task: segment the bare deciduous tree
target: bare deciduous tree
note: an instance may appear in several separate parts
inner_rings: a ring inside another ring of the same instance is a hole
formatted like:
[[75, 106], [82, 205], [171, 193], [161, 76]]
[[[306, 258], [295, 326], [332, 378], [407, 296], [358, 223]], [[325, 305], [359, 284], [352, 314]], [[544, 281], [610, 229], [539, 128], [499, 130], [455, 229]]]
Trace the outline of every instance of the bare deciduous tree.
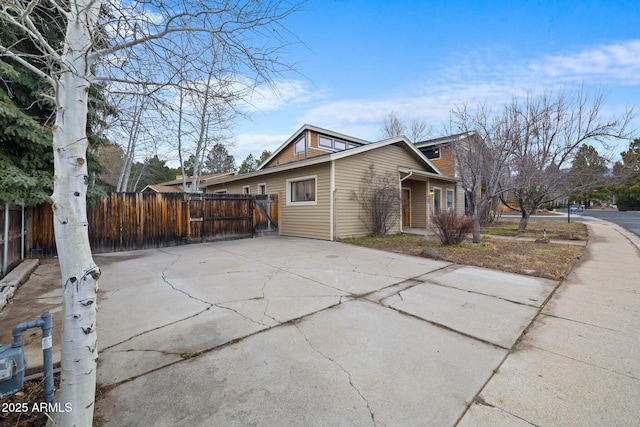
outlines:
[[496, 116], [488, 106], [480, 104], [474, 112], [465, 105], [451, 110], [451, 133], [463, 133], [465, 137], [453, 143], [452, 147], [454, 152], [458, 173], [465, 191], [465, 197], [467, 208], [473, 219], [473, 243], [481, 243], [480, 230], [482, 221], [493, 207], [498, 197], [509, 188], [501, 184], [508, 173], [509, 162], [514, 150], [512, 134], [513, 118], [504, 112], [503, 116]]
[[425, 121], [420, 119], [413, 118], [410, 123], [407, 136], [412, 143], [416, 143], [421, 141], [430, 136], [433, 132], [433, 128], [427, 125]]
[[568, 171], [582, 144], [593, 143], [606, 150], [610, 141], [617, 139], [630, 139], [629, 124], [633, 116], [633, 110], [627, 110], [622, 116], [612, 119], [604, 119], [603, 109], [606, 98], [601, 92], [592, 97], [582, 89], [571, 95], [564, 90], [560, 90], [554, 94], [545, 91], [538, 98], [528, 92], [522, 101], [515, 99], [505, 108], [505, 115], [513, 118], [512, 131], [513, 144], [515, 149], [510, 164], [511, 175], [507, 185], [512, 188], [521, 216], [518, 231], [525, 231], [530, 217], [544, 203], [556, 197], [574, 192]]
[[383, 125], [382, 123], [381, 130], [383, 139], [396, 137], [405, 135], [406, 127], [402, 121], [398, 117], [395, 111], [391, 111], [383, 120]]
[[408, 127], [405, 124], [397, 115], [394, 110], [392, 111], [383, 119], [383, 123], [381, 127], [382, 138], [385, 139], [401, 136], [407, 136], [411, 142], [415, 143], [421, 141], [432, 133], [432, 128], [427, 126], [427, 124], [422, 120], [416, 118], [412, 119]]
[[[299, 6], [276, 0], [266, 2], [235, 0], [212, 2], [204, 0], [182, 0], [173, 2], [98, 0], [37, 1], [3, 0], [0, 10], [0, 22], [8, 29], [29, 42], [36, 50], [23, 51], [24, 44], [0, 45], [0, 59], [19, 63], [50, 84], [53, 89], [56, 115], [53, 127], [54, 175], [53, 207], [56, 242], [62, 277], [64, 322], [62, 330], [61, 383], [57, 397], [60, 402], [72, 404], [73, 411], [55, 413], [56, 426], [91, 426], [93, 419], [97, 360], [96, 293], [100, 270], [93, 260], [87, 232], [86, 193], [89, 181], [86, 158], [88, 145], [86, 131], [89, 89], [98, 77], [96, 71], [103, 72], [106, 79], [127, 84], [164, 85], [174, 80], [173, 69], [159, 65], [169, 63], [178, 57], [195, 58], [202, 53], [202, 39], [213, 39], [224, 49], [235, 76], [246, 75], [252, 83], [273, 82], [273, 76], [291, 68], [281, 60], [289, 33], [281, 27], [281, 21], [296, 11]], [[41, 17], [52, 17], [50, 25], [60, 25], [55, 31], [65, 36], [60, 45], [48, 42], [47, 34], [39, 30]], [[188, 44], [178, 43], [178, 37], [189, 32]]]

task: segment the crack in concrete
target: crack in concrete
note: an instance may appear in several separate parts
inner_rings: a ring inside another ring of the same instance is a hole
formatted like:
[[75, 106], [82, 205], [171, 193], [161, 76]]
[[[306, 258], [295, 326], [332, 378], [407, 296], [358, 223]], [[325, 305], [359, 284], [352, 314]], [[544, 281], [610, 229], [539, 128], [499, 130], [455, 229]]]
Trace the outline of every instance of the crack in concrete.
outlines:
[[101, 352], [102, 351], [111, 349], [121, 344], [125, 343], [143, 335], [147, 334], [172, 325], [182, 322], [186, 320], [191, 319], [209, 310], [213, 305], [206, 308], [201, 311], [189, 316], [183, 318], [160, 326], [141, 332], [130, 337], [124, 340], [106, 347], [102, 348]]
[[542, 307], [543, 302], [538, 305], [524, 303], [519, 301], [515, 301], [507, 298], [495, 295], [477, 291], [443, 284], [428, 280], [424, 282], [424, 283], [449, 289], [452, 289], [464, 292], [473, 293], [471, 294], [481, 295], [493, 298], [500, 300], [518, 305], [539, 309]]
[[203, 303], [209, 306], [210, 309], [214, 304], [211, 303], [200, 298], [198, 298], [181, 289], [178, 288], [172, 284], [166, 276], [167, 271], [179, 260], [183, 257], [178, 255], [161, 273], [161, 277], [164, 283], [168, 284], [172, 289], [185, 295], [190, 298]]
[[266, 298], [265, 294], [265, 290], [267, 286], [277, 275], [279, 273], [280, 269], [278, 269], [277, 271], [266, 280], [263, 283], [261, 290], [262, 295], [262, 299], [266, 302], [262, 317], [259, 322], [262, 323], [265, 317], [269, 318], [273, 320], [278, 324], [280, 324], [281, 323], [271, 316], [267, 314], [270, 303], [270, 300]]
[[[269, 328], [273, 327], [273, 325], [269, 325], [255, 320], [248, 316], [242, 313], [235, 309], [221, 305], [218, 303], [219, 304], [214, 304], [215, 307], [223, 309], [228, 310], [255, 324]], [[278, 320], [271, 318], [279, 324], [281, 324], [281, 322], [277, 321]], [[240, 300], [243, 301], [249, 301], [247, 300]], [[265, 317], [269, 317], [271, 316], [267, 316]]]
[[304, 332], [300, 328], [296, 323], [292, 323], [308, 344], [311, 349], [318, 354], [328, 360], [335, 365], [346, 374], [349, 380], [349, 384], [356, 392], [365, 403], [368, 410], [374, 427], [378, 425], [377, 424], [375, 418], [375, 414], [373, 409], [369, 401], [362, 393], [354, 383], [351, 373], [342, 366], [338, 361], [323, 353], [314, 346]]
[[540, 313], [541, 316], [553, 318], [567, 321], [581, 325], [591, 326], [592, 327], [605, 330], [624, 334], [625, 333], [617, 329], [603, 326], [578, 320], [568, 318], [548, 313]]
[[571, 357], [565, 354], [555, 352], [545, 348], [539, 347], [531, 343], [526, 343], [531, 347], [563, 358], [571, 361], [576, 362], [592, 367], [626, 377], [633, 380], [640, 380], [640, 377], [621, 372], [602, 366], [582, 360]]
[[[511, 416], [524, 422], [531, 426], [536, 427], [541, 427], [540, 425], [532, 423], [532, 422], [517, 415], [500, 407], [493, 404], [487, 402], [479, 395], [474, 398], [473, 403], [484, 406], [498, 410], [510, 415]], [[458, 426], [468, 411], [471, 405], [468, 405], [467, 410], [465, 410], [454, 425], [454, 427]]]
[[169, 356], [178, 356], [182, 358], [186, 358], [184, 353], [173, 352], [164, 350], [144, 349], [130, 349], [118, 350], [112, 349], [108, 351], [110, 352], [108, 353], [124, 353], [141, 352], [156, 353]]

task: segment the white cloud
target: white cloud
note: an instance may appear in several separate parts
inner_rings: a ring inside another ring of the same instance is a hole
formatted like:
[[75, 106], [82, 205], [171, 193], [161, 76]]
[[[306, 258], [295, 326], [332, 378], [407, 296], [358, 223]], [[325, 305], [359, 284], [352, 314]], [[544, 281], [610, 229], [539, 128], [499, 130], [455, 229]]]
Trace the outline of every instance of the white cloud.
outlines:
[[[600, 86], [620, 85], [624, 86], [640, 84], [640, 39], [627, 42], [586, 48], [576, 53], [549, 56], [526, 62], [521, 61], [499, 62], [494, 54], [476, 54], [457, 59], [450, 65], [443, 65], [438, 71], [438, 76], [421, 85], [405, 88], [404, 92], [393, 98], [381, 99], [345, 99], [325, 103], [307, 110], [302, 117], [302, 121], [343, 131], [345, 127], [373, 127], [378, 132], [383, 117], [393, 110], [403, 119], [423, 118], [436, 127], [446, 120], [452, 107], [466, 103], [472, 106], [483, 102], [497, 106], [506, 103], [514, 96], [520, 96], [529, 91], [536, 92], [543, 89], [554, 90], [564, 87], [574, 87], [582, 84]], [[497, 62], [488, 63], [487, 59]], [[373, 134], [372, 129], [366, 134]]]
[[273, 82], [273, 87], [262, 85], [254, 88], [246, 104], [249, 111], [258, 111], [262, 112], [275, 111], [285, 107], [289, 107], [293, 105], [302, 105], [316, 99], [323, 97], [326, 93], [321, 90], [313, 88], [308, 82], [301, 80], [278, 80]]
[[254, 134], [244, 133], [237, 135], [238, 143], [232, 153], [238, 166], [250, 153], [256, 158], [259, 157], [264, 150], [268, 150], [272, 152], [291, 136], [290, 134]]
[[640, 83], [640, 40], [632, 40], [625, 42], [598, 46], [584, 49], [580, 52], [563, 55], [548, 56], [538, 63], [532, 63], [530, 69], [532, 75], [537, 75], [546, 80], [553, 80], [574, 82], [581, 81], [598, 84], [634, 85]]
[[[391, 110], [406, 121], [416, 118], [423, 119], [439, 133], [442, 125], [448, 121], [450, 110], [457, 105], [467, 104], [473, 106], [484, 103], [497, 107], [511, 100], [512, 96], [522, 96], [529, 90], [535, 94], [544, 89], [553, 91], [562, 88], [572, 89], [584, 85], [587, 90], [594, 92], [604, 87], [616, 94], [623, 93], [629, 98], [634, 89], [629, 87], [640, 84], [640, 39], [624, 42], [588, 47], [579, 51], [530, 59], [516, 59], [512, 52], [479, 52], [451, 59], [450, 63], [442, 65], [429, 80], [408, 86], [397, 88], [395, 96], [382, 99], [373, 97], [341, 99], [334, 96], [328, 101], [328, 90], [321, 90], [316, 94], [303, 82], [298, 82], [282, 92], [283, 96], [276, 98], [265, 92], [261, 106], [263, 111], [274, 111], [294, 104], [302, 114], [287, 114], [286, 120], [278, 119], [295, 127], [307, 123], [337, 131], [367, 140], [377, 140], [381, 135], [380, 127], [383, 119]], [[291, 135], [262, 135], [261, 140], [239, 136], [240, 146], [244, 147], [247, 140], [252, 142], [249, 152], [258, 153], [272, 141], [271, 149], [276, 148]], [[610, 96], [606, 111], [623, 111], [623, 100]]]

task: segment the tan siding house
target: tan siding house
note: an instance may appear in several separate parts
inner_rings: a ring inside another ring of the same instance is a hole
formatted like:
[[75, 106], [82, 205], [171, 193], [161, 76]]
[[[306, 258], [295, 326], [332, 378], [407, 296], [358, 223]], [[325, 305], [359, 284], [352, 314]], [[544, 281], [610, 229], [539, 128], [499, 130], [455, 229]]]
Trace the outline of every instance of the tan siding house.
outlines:
[[369, 233], [365, 223], [367, 219], [354, 195], [363, 185], [363, 178], [373, 164], [377, 173], [384, 173], [392, 180], [404, 198], [402, 217], [393, 226], [390, 232], [401, 232], [404, 227], [426, 228], [430, 226], [430, 217], [435, 207], [459, 209], [459, 186], [455, 177], [445, 175], [436, 167], [412, 144], [403, 136], [373, 143], [305, 124], [254, 172], [227, 177], [206, 183], [205, 191], [209, 193], [217, 192], [263, 194], [277, 194], [279, 202], [279, 217], [278, 226], [280, 235], [305, 237], [329, 240], [346, 237], [365, 235]]

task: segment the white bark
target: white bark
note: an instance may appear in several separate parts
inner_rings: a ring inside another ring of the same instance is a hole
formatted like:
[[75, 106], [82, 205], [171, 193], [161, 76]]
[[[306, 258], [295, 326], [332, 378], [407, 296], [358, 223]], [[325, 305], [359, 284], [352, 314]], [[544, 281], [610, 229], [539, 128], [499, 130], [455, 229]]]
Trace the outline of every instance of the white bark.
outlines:
[[86, 197], [88, 178], [86, 155], [88, 146], [86, 131], [89, 87], [91, 82], [91, 65], [88, 61], [86, 53], [92, 45], [91, 35], [99, 14], [100, 2], [92, 0], [78, 0], [76, 7], [70, 10], [64, 49], [60, 62], [63, 67], [56, 82], [56, 117], [53, 134], [54, 166], [55, 170], [53, 195], [54, 227], [63, 288], [63, 317], [61, 351], [61, 380], [60, 389], [56, 394], [58, 401], [71, 404], [72, 411], [55, 413], [55, 426], [92, 426], [95, 393], [95, 384], [97, 361], [96, 308], [97, 280], [101, 272], [93, 261], [88, 236], [88, 225], [86, 215]]
[[[273, 85], [272, 77], [291, 70], [280, 55], [288, 43], [280, 22], [298, 10], [299, 6], [284, 0], [261, 2], [251, 0], [211, 2], [204, 0], [189, 0], [182, 2], [123, 2], [116, 0], [77, 0], [40, 2], [19, 0], [1, 0], [0, 5], [0, 23], [33, 43], [37, 51], [20, 51], [21, 45], [0, 46], [0, 58], [18, 62], [51, 84], [55, 90], [56, 119], [53, 128], [54, 172], [54, 191], [52, 196], [56, 242], [62, 277], [63, 294], [62, 369], [60, 390], [55, 394], [58, 401], [72, 406], [72, 411], [56, 413], [53, 422], [57, 427], [92, 426], [97, 362], [96, 305], [97, 281], [101, 272], [92, 259], [88, 235], [86, 212], [86, 194], [89, 181], [86, 156], [88, 147], [87, 133], [88, 93], [93, 80], [92, 67], [93, 61], [100, 59], [108, 80], [161, 87], [174, 84], [176, 72], [170, 65], [182, 56], [188, 65], [203, 54], [202, 37], [207, 37], [223, 48], [230, 68], [225, 75], [235, 78], [245, 76], [256, 85], [263, 83]], [[62, 48], [50, 42], [38, 29], [43, 19], [33, 11], [45, 13], [52, 11], [56, 18], [50, 24], [60, 24], [65, 36]], [[103, 2], [110, 7], [98, 29], [97, 22]], [[148, 76], [155, 76], [166, 68], [171, 69], [156, 82], [148, 82]], [[184, 50], [175, 43], [181, 34], [189, 42]], [[194, 82], [202, 77], [202, 69], [192, 69]]]

